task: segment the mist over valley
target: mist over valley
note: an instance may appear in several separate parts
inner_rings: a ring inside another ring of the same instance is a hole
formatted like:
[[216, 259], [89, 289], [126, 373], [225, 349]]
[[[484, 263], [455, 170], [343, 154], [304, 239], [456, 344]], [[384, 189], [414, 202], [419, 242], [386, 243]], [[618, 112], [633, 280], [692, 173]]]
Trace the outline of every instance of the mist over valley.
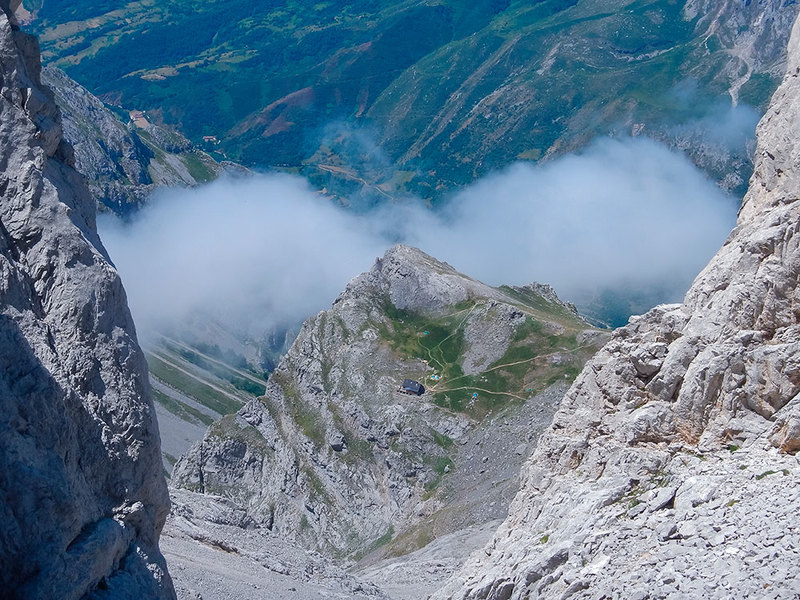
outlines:
[[309, 3], [293, 0], [0, 0], [0, 566], [0, 596], [14, 600], [229, 600], [349, 598], [356, 600], [672, 600], [793, 599], [799, 597], [800, 365], [800, 171], [800, 25], [797, 2], [720, 0], [331, 0]]

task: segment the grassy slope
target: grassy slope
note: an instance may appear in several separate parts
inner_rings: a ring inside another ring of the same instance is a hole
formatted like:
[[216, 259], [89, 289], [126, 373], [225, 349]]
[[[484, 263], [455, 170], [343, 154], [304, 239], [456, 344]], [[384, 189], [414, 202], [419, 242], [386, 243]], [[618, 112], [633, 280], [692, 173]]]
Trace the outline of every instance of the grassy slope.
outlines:
[[[431, 428], [428, 432], [438, 450], [425, 455], [423, 461], [432, 474], [425, 484], [425, 499], [437, 496], [442, 502], [441, 509], [417, 524], [389, 532], [356, 557], [371, 556], [399, 556], [423, 547], [436, 538], [457, 529], [475, 517], [466, 515], [474, 508], [464, 494], [481, 494], [481, 485], [488, 485], [494, 494], [508, 484], [500, 473], [501, 469], [486, 471], [486, 465], [467, 455], [486, 431], [492, 431], [493, 423], [507, 423], [518, 418], [523, 405], [555, 382], [571, 383], [587, 360], [603, 344], [604, 337], [579, 336], [591, 328], [562, 305], [552, 303], [538, 294], [524, 289], [503, 287], [502, 291], [511, 297], [515, 306], [525, 314], [525, 320], [517, 329], [504, 356], [479, 373], [466, 377], [461, 368], [467, 343], [464, 337], [465, 323], [471, 314], [482, 307], [486, 300], [478, 299], [454, 306], [444, 316], [432, 317], [398, 309], [384, 301], [382, 313], [388, 318], [376, 327], [381, 339], [402, 360], [417, 358], [427, 362], [428, 370], [407, 374], [423, 380], [434, 403], [444, 409], [469, 415], [476, 421], [474, 436], [465, 447]], [[494, 448], [500, 461], [514, 462], [507, 447], [500, 451], [497, 443]], [[506, 442], [512, 446], [526, 438], [505, 429]], [[451, 505], [456, 497], [463, 501], [454, 510]]]
[[[166, 384], [173, 393], [154, 390], [154, 398], [169, 412], [184, 420], [210, 425], [214, 418], [234, 413], [249, 400], [264, 393], [265, 385], [260, 381], [265, 381], [264, 374], [257, 373], [249, 369], [234, 357], [222, 355], [212, 347], [192, 348], [176, 342], [171, 342], [165, 339], [157, 347], [149, 349], [147, 356], [151, 376]], [[197, 405], [205, 407], [206, 411], [198, 410]], [[185, 397], [197, 404], [189, 403]]]
[[461, 366], [465, 354], [464, 325], [469, 315], [485, 302], [480, 300], [456, 307], [447, 315], [433, 318], [397, 309], [387, 303], [384, 310], [389, 322], [377, 326], [381, 336], [400, 356], [423, 359], [433, 371], [415, 374], [433, 395], [433, 402], [442, 408], [465, 413], [479, 420], [508, 406], [523, 402], [557, 381], [571, 382], [577, 375], [586, 359], [597, 349], [595, 345], [580, 345], [576, 336], [589, 327], [562, 307], [548, 302], [539, 296], [517, 294], [518, 307], [526, 314], [525, 322], [518, 328], [504, 356], [476, 375], [464, 375]]

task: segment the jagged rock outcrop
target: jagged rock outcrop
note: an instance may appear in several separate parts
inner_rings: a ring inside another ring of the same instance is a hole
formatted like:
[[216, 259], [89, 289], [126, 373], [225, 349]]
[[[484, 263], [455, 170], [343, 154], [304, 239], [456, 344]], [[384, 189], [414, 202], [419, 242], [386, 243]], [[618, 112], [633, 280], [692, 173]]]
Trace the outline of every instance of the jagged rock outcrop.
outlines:
[[57, 68], [50, 66], [42, 70], [42, 82], [55, 93], [55, 101], [61, 111], [64, 138], [73, 146], [77, 169], [86, 177], [91, 194], [100, 208], [124, 216], [138, 208], [156, 188], [167, 186], [193, 186], [210, 180], [226, 171], [244, 171], [242, 167], [229, 162], [219, 163], [209, 155], [197, 149], [183, 136], [150, 122], [145, 129], [124, 122], [101, 101]]
[[658, 307], [619, 330], [576, 380], [524, 470], [521, 490], [492, 542], [474, 556], [435, 597], [465, 599], [586, 598], [797, 598], [800, 590], [796, 567], [800, 558], [800, 522], [797, 517], [799, 464], [794, 454], [800, 447], [800, 323], [798, 278], [800, 274], [800, 147], [800, 27], [796, 22], [789, 48], [789, 70], [757, 130], [756, 167], [735, 230], [688, 291], [683, 304]]
[[12, 16], [20, 0], [1, 0], [0, 10], [0, 315], [0, 591], [3, 598], [174, 598], [171, 582], [158, 547], [158, 537], [170, 505], [160, 463], [158, 432], [147, 383], [147, 367], [137, 343], [122, 284], [103, 248], [95, 229], [95, 208], [82, 177], [74, 170], [72, 148], [62, 140], [61, 121], [51, 93], [41, 85], [38, 40], [20, 31]]
[[[516, 473], [531, 443], [552, 414], [565, 386], [551, 384], [572, 377], [601, 342], [602, 333], [591, 329], [573, 310], [542, 288], [492, 288], [467, 277], [416, 249], [398, 245], [377, 261], [372, 270], [354, 279], [331, 307], [305, 323], [295, 343], [270, 378], [265, 395], [211, 426], [205, 438], [175, 465], [171, 482], [178, 487], [230, 497], [246, 509], [254, 523], [336, 557], [360, 555], [391, 542], [396, 552], [412, 551], [440, 534], [505, 516], [507, 501], [516, 489]], [[423, 397], [409, 396], [397, 391], [406, 377], [423, 382], [430, 389]]]
[[[691, 69], [691, 80], [706, 78], [727, 91], [734, 107], [745, 107], [754, 103], [754, 94], [772, 91], [784, 74], [786, 66], [786, 45], [797, 11], [795, 2], [740, 2], [736, 0], [687, 0], [681, 11], [687, 22], [697, 19], [695, 30], [698, 40], [704, 40], [698, 51], [699, 55], [711, 53], [717, 44], [725, 48], [725, 60], [700, 62]], [[756, 114], [748, 115], [747, 110], [725, 112], [720, 105], [714, 116], [678, 125], [671, 123], [645, 128], [645, 134], [680, 150], [702, 169], [718, 181], [722, 188], [740, 197], [746, 192], [749, 176], [752, 172], [755, 145], [746, 123], [752, 118], [755, 124]], [[765, 105], [768, 98], [765, 94], [762, 101]]]

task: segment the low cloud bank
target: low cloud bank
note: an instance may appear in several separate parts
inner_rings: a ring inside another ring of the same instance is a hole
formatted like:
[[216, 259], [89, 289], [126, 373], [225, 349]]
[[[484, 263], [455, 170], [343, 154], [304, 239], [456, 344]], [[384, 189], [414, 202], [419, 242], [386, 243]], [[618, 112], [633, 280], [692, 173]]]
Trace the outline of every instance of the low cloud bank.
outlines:
[[102, 238], [123, 279], [137, 326], [145, 331], [170, 327], [199, 312], [238, 329], [257, 331], [296, 323], [330, 303], [346, 281], [367, 267], [386, 246], [359, 217], [346, 212], [312, 190], [303, 179], [284, 175], [223, 179], [199, 188], [161, 190], [131, 223], [127, 224], [108, 216], [99, 220]]
[[360, 216], [341, 208], [311, 189], [303, 179], [285, 175], [261, 175], [237, 179], [223, 179], [197, 189], [160, 191], [132, 223], [124, 224], [108, 216], [100, 220], [101, 235], [124, 280], [139, 329], [158, 329], [200, 312], [253, 332], [295, 323], [328, 306], [350, 278], [363, 271], [392, 244], [401, 241], [416, 246], [472, 276], [491, 284], [521, 284], [536, 281], [553, 284], [564, 299], [584, 301], [604, 290], [641, 295], [655, 289], [653, 301], [679, 301], [692, 279], [718, 248], [734, 224], [738, 202], [723, 193], [682, 155], [645, 139], [598, 140], [584, 152], [540, 165], [520, 164], [485, 178], [455, 196], [441, 209], [433, 212], [414, 199], [387, 204]]

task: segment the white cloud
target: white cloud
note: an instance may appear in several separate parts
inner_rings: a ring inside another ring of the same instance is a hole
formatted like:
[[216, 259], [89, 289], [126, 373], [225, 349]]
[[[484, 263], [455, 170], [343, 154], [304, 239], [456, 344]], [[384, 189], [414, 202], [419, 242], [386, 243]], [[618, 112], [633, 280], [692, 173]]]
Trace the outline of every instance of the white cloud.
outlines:
[[628, 289], [635, 292], [658, 287], [665, 301], [678, 300], [694, 276], [718, 248], [735, 222], [737, 202], [724, 194], [683, 156], [647, 139], [605, 140], [598, 141], [581, 153], [536, 166], [522, 163], [483, 179], [452, 198], [441, 210], [433, 211], [412, 200], [380, 207], [360, 216], [346, 211], [312, 190], [304, 180], [286, 175], [259, 175], [241, 179], [222, 179], [204, 187], [187, 190], [164, 190], [129, 224], [101, 218], [101, 234], [123, 277], [137, 324], [145, 329], [179, 321], [193, 311], [202, 310], [234, 325], [261, 328], [294, 323], [328, 306], [350, 278], [369, 268], [375, 258], [398, 239], [417, 246], [472, 276], [492, 284], [552, 283], [565, 299], [577, 298], [602, 288]]

